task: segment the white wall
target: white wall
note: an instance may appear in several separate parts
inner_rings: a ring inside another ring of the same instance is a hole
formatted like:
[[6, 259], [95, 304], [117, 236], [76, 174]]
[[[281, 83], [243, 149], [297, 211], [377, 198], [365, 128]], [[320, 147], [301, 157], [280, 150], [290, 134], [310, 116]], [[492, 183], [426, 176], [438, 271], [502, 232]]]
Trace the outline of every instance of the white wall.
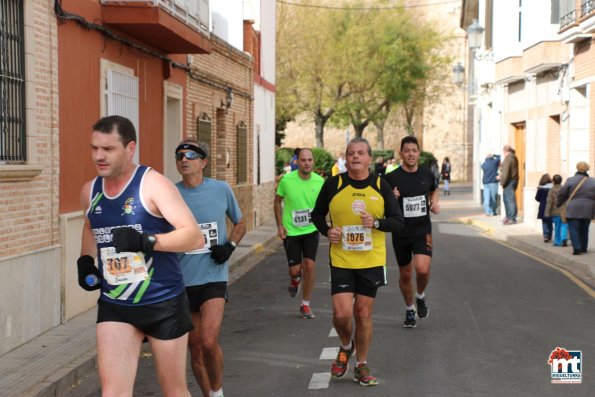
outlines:
[[211, 0], [212, 32], [214, 34], [239, 50], [243, 51], [243, 0]]

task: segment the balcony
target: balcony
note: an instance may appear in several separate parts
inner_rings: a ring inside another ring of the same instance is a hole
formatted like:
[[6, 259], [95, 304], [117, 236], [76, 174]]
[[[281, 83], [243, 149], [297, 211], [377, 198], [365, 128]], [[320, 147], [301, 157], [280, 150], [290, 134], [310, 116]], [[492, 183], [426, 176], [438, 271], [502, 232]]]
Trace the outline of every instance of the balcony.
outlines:
[[558, 34], [561, 41], [566, 44], [575, 43], [591, 38], [591, 33], [585, 33], [579, 23], [576, 10], [573, 10], [560, 18], [560, 30]]
[[497, 84], [509, 84], [521, 80], [525, 79], [526, 75], [523, 69], [523, 58], [519, 56], [514, 56], [502, 60], [496, 63], [495, 68], [495, 80]]
[[102, 7], [102, 21], [104, 25], [112, 27], [140, 41], [148, 44], [166, 53], [173, 54], [202, 54], [211, 52], [211, 44], [209, 38], [209, 24], [210, 19], [209, 0], [101, 0]]
[[595, 33], [595, 0], [588, 0], [582, 2], [581, 9], [581, 16], [579, 20], [579, 26], [585, 34], [590, 34]]
[[525, 74], [538, 74], [548, 70], [560, 67], [562, 64], [566, 63], [569, 57], [569, 50], [567, 45], [557, 41], [543, 41], [532, 46], [523, 52], [523, 69]]

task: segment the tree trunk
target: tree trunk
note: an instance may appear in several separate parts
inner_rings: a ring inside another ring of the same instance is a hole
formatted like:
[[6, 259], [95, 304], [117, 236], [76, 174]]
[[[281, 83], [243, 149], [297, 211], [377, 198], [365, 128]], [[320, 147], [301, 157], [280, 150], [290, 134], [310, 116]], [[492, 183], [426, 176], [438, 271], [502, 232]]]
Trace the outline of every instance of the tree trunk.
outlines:
[[377, 132], [377, 149], [380, 150], [384, 150], [384, 128], [386, 120], [387, 119], [383, 118], [375, 121], [374, 124], [376, 128]]
[[314, 117], [315, 125], [315, 129], [316, 147], [324, 148], [323, 136], [324, 132], [324, 127], [326, 123], [334, 112], [334, 109], [327, 109], [324, 113], [319, 110], [315, 113]]

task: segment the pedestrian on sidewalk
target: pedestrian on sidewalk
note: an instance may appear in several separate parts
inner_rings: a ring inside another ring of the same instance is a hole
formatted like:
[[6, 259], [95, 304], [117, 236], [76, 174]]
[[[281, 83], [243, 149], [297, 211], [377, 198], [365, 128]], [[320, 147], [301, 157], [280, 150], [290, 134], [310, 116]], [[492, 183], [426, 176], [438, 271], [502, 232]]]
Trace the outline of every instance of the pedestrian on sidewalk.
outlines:
[[[407, 328], [415, 328], [417, 324], [417, 318], [426, 319], [429, 315], [429, 308], [426, 301], [425, 291], [429, 283], [433, 244], [431, 230], [430, 212], [438, 214], [440, 210], [438, 188], [431, 172], [427, 167], [419, 167], [418, 163], [421, 152], [417, 139], [411, 135], [401, 139], [400, 155], [403, 160], [402, 167], [385, 177], [392, 188], [404, 217], [404, 229], [392, 234], [393, 247], [399, 268], [399, 285], [406, 307], [406, 313], [403, 326]], [[415, 270], [416, 287], [415, 306], [413, 291], [413, 274]]]
[[[96, 333], [99, 371], [103, 396], [132, 396], [142, 342], [147, 338], [154, 356], [158, 380], [164, 396], [190, 396], [186, 380], [186, 350], [188, 335], [192, 325], [180, 267], [175, 252], [201, 248], [204, 244], [204, 238], [190, 211], [172, 182], [151, 168], [132, 163], [136, 145], [136, 131], [131, 121], [121, 116], [109, 116], [98, 120], [92, 128], [91, 141], [92, 156], [98, 176], [83, 186], [81, 196], [85, 215], [82, 237], [81, 256], [78, 261], [79, 283], [86, 290], [101, 288], [98, 304]], [[95, 286], [86, 284], [86, 278], [90, 275], [101, 278], [101, 283]], [[93, 257], [97, 257], [99, 269], [95, 268]], [[108, 264], [116, 264], [109, 270]]]
[[544, 243], [548, 243], [552, 240], [553, 226], [552, 220], [549, 216], [545, 216], [544, 214], [546, 206], [548, 194], [553, 185], [550, 175], [546, 173], [540, 178], [539, 185], [536, 192], [535, 200], [539, 202], [538, 213], [537, 218], [542, 220], [542, 227]]
[[552, 179], [554, 184], [548, 193], [544, 212], [544, 216], [551, 218], [554, 228], [554, 246], [567, 246], [567, 242], [568, 224], [561, 221], [561, 208], [556, 204], [561, 187], [562, 179], [561, 175], [555, 174]]
[[587, 172], [589, 169], [589, 164], [583, 161], [579, 161], [576, 166], [577, 171], [574, 176], [567, 179], [560, 191], [558, 198], [558, 205], [561, 205], [567, 201], [566, 214], [571, 242], [573, 247], [573, 255], [578, 255], [587, 252], [589, 236], [589, 229], [591, 222], [595, 217], [595, 179], [589, 177]]
[[[204, 170], [208, 164], [209, 148], [207, 144], [189, 138], [181, 142], [175, 150], [176, 167], [183, 180], [175, 184], [199, 225], [205, 237], [204, 248], [178, 254], [190, 307], [194, 329], [190, 332], [188, 342], [193, 373], [204, 397], [223, 397], [222, 387], [224, 360], [223, 353], [218, 340], [228, 294], [229, 259], [246, 232], [245, 224], [239, 205], [229, 184], [215, 179], [204, 177]], [[226, 217], [230, 220], [233, 226], [231, 232], [227, 232]]]
[[314, 161], [312, 149], [302, 148], [298, 153], [298, 169], [284, 176], [279, 183], [274, 201], [274, 212], [277, 225], [278, 235], [282, 240], [286, 252], [290, 282], [288, 288], [289, 296], [294, 297], [298, 294], [301, 282], [302, 286], [302, 299], [300, 307], [300, 314], [302, 318], [311, 319], [315, 317], [310, 307], [310, 301], [315, 280], [315, 262], [319, 241], [319, 232], [312, 223], [311, 213], [320, 190], [324, 182], [323, 178], [314, 172]]
[[[378, 380], [371, 373], [368, 363], [368, 352], [372, 337], [372, 317], [373, 307], [378, 288], [386, 284], [386, 253], [385, 232], [398, 232], [403, 226], [403, 219], [396, 200], [387, 182], [368, 170], [372, 159], [372, 150], [367, 140], [357, 137], [349, 142], [346, 149], [347, 172], [330, 178], [326, 180], [316, 201], [316, 205], [312, 213], [312, 219], [318, 230], [330, 240], [330, 269], [333, 312], [333, 325], [340, 339], [341, 345], [337, 356], [331, 366], [331, 375], [339, 379], [346, 374], [350, 357], [355, 353], [357, 360], [353, 380], [363, 386], [378, 385]], [[326, 224], [326, 214], [330, 214], [331, 225]]]
[[497, 201], [498, 185], [498, 181], [497, 177], [500, 164], [500, 156], [489, 152], [481, 166], [483, 173], [482, 181], [483, 185], [483, 202], [484, 212], [486, 216], [492, 216], [497, 215], [497, 211], [498, 205]]
[[505, 145], [503, 148], [504, 159], [502, 162], [502, 168], [501, 173], [498, 178], [503, 189], [503, 199], [506, 215], [503, 221], [504, 225], [516, 224], [517, 212], [517, 206], [515, 193], [519, 182], [519, 168], [518, 161], [513, 148], [509, 145]]
[[444, 183], [444, 195], [450, 195], [450, 189], [449, 185], [451, 178], [451, 165], [450, 161], [448, 157], [445, 157], [442, 163], [441, 170], [441, 177]]
[[441, 174], [440, 169], [438, 164], [438, 160], [435, 158], [433, 158], [431, 162], [430, 169], [434, 177], [435, 182], [436, 186], [439, 186], [439, 183]]

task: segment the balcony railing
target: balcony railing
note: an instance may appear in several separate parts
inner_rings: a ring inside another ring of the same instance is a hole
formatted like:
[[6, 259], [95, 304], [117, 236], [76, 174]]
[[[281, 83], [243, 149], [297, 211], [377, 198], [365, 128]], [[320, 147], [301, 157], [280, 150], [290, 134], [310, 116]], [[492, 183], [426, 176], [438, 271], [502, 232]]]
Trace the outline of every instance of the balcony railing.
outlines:
[[588, 15], [592, 12], [595, 11], [595, 0], [583, 0], [582, 4], [581, 5], [581, 17], [584, 17]]
[[101, 0], [101, 4], [109, 5], [126, 4], [143, 4], [154, 7], [160, 7], [198, 31], [209, 35], [210, 15], [209, 4], [209, 0]]
[[576, 10], [573, 10], [561, 17], [560, 22], [560, 29], [563, 29], [576, 21]]

